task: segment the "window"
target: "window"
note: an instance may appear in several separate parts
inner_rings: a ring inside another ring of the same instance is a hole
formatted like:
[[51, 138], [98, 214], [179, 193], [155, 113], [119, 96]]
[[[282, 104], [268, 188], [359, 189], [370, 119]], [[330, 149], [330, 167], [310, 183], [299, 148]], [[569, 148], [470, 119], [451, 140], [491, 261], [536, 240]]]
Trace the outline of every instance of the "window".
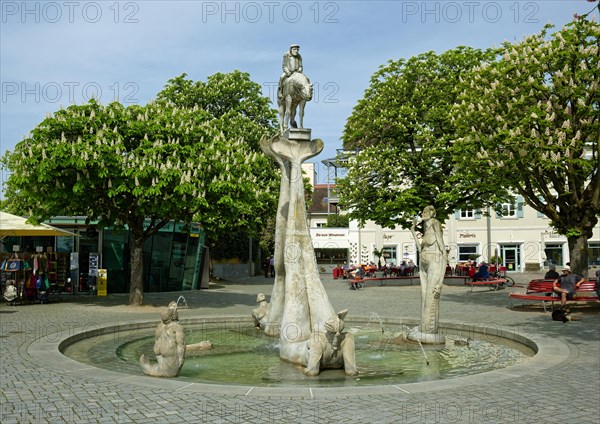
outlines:
[[482, 213], [480, 209], [475, 209], [473, 210], [455, 210], [454, 213], [454, 218], [457, 220], [476, 220], [481, 219]]
[[506, 203], [501, 205], [502, 215], [503, 218], [516, 217], [516, 206], [513, 204]]
[[325, 228], [327, 226], [326, 222], [319, 222], [315, 223], [316, 228]]
[[523, 218], [524, 216], [523, 205], [524, 207], [524, 201], [522, 196], [516, 196], [516, 203], [505, 203], [500, 205], [499, 209], [500, 214], [497, 215], [498, 218], [510, 219], [519, 218]]
[[466, 262], [479, 256], [478, 249], [478, 245], [458, 245], [458, 261], [461, 262]]
[[383, 249], [383, 253], [382, 262], [398, 264], [397, 251], [397, 246], [395, 245], [393, 246], [384, 246]]
[[314, 250], [318, 265], [319, 264], [342, 264], [348, 260], [348, 249], [340, 248], [315, 248]]
[[547, 265], [556, 265], [561, 266], [564, 264], [563, 259], [563, 244], [546, 244], [544, 251], [545, 252]]

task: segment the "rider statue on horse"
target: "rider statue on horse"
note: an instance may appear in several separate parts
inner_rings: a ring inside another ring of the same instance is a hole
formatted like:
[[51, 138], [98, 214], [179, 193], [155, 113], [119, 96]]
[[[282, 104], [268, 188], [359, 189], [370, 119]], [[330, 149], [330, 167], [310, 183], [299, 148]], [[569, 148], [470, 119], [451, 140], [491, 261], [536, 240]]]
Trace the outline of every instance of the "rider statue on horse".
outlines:
[[289, 77], [295, 72], [303, 73], [302, 58], [299, 52], [300, 45], [296, 44], [292, 44], [287, 52], [284, 53], [283, 58], [282, 66], [283, 72], [279, 80], [278, 91], [278, 97], [283, 97], [283, 83], [285, 79]]
[[298, 127], [295, 118], [296, 109], [299, 107], [299, 127], [303, 129], [303, 121], [305, 102], [312, 100], [312, 85], [307, 77], [303, 74], [302, 57], [299, 52], [299, 45], [293, 43], [287, 52], [284, 53], [282, 65], [283, 73], [280, 77], [277, 96], [280, 118], [280, 127], [282, 131], [290, 125], [294, 128]]

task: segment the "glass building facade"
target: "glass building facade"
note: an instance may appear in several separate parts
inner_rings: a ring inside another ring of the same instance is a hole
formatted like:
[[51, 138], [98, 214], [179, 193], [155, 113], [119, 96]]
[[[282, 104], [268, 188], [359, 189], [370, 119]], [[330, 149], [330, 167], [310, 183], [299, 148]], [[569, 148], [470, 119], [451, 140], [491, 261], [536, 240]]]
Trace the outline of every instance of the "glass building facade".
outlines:
[[[51, 262], [57, 262], [59, 269], [65, 272], [58, 272], [58, 287], [61, 292], [92, 292], [96, 290], [97, 269], [106, 269], [108, 278], [107, 285], [107, 293], [128, 293], [130, 281], [130, 238], [129, 231], [125, 229], [98, 229], [92, 224], [85, 224], [85, 218], [73, 217], [56, 217], [46, 222], [52, 225], [76, 233], [78, 237], [22, 237], [11, 240], [8, 244], [20, 244], [20, 255], [24, 257], [35, 252], [51, 252]], [[143, 279], [144, 283], [144, 292], [155, 292], [193, 290], [200, 288], [204, 267], [209, 267], [204, 262], [205, 257], [204, 234], [197, 224], [185, 224], [170, 222], [145, 241], [143, 253], [144, 259]]]
[[[144, 257], [144, 292], [154, 292], [191, 290], [199, 288], [202, 265], [204, 239], [203, 234], [187, 232], [183, 224], [169, 223], [158, 232], [146, 240], [143, 253]], [[109, 280], [108, 285], [109, 292], [129, 292], [129, 281], [130, 277], [129, 258], [130, 245], [129, 240], [129, 231], [105, 229], [102, 236], [102, 265], [107, 271]]]

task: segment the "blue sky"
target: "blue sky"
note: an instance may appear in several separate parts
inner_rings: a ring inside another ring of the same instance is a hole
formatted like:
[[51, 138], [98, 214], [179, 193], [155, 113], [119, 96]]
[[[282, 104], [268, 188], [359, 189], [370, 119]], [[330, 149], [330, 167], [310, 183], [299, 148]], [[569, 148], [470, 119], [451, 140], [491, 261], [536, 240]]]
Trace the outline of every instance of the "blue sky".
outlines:
[[[0, 78], [2, 86], [0, 118], [0, 153], [10, 150], [48, 114], [74, 103], [80, 104], [95, 96], [105, 103], [118, 99], [124, 104], [145, 103], [153, 98], [170, 79], [185, 72], [193, 80], [204, 80], [211, 74], [238, 69], [249, 73], [252, 79], [263, 86], [263, 94], [272, 98], [281, 70], [281, 56], [293, 42], [300, 44], [306, 73], [314, 84], [316, 97], [306, 106], [305, 127], [312, 128], [312, 136], [325, 140], [325, 149], [316, 161], [335, 156], [346, 120], [368, 86], [370, 76], [389, 59], [407, 58], [430, 50], [441, 52], [460, 45], [484, 48], [522, 39], [525, 35], [539, 32], [546, 22], [561, 26], [571, 20], [574, 13], [588, 13], [595, 5], [584, 0], [496, 1], [252, 1], [233, 2], [213, 1], [1, 1]], [[321, 170], [319, 180], [324, 181], [325, 172]]]

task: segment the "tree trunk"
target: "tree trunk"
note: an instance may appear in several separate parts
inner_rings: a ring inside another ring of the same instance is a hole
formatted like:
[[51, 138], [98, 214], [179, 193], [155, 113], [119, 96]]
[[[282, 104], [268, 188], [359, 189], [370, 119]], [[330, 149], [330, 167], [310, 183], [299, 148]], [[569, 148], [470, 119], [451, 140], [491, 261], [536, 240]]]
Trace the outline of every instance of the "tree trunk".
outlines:
[[141, 306], [143, 303], [143, 254], [144, 236], [143, 219], [129, 223], [131, 235], [130, 252], [130, 288], [129, 305], [136, 306]]
[[570, 264], [573, 273], [585, 278], [588, 276], [588, 237], [584, 234], [576, 236], [571, 236], [567, 237], [569, 250]]

